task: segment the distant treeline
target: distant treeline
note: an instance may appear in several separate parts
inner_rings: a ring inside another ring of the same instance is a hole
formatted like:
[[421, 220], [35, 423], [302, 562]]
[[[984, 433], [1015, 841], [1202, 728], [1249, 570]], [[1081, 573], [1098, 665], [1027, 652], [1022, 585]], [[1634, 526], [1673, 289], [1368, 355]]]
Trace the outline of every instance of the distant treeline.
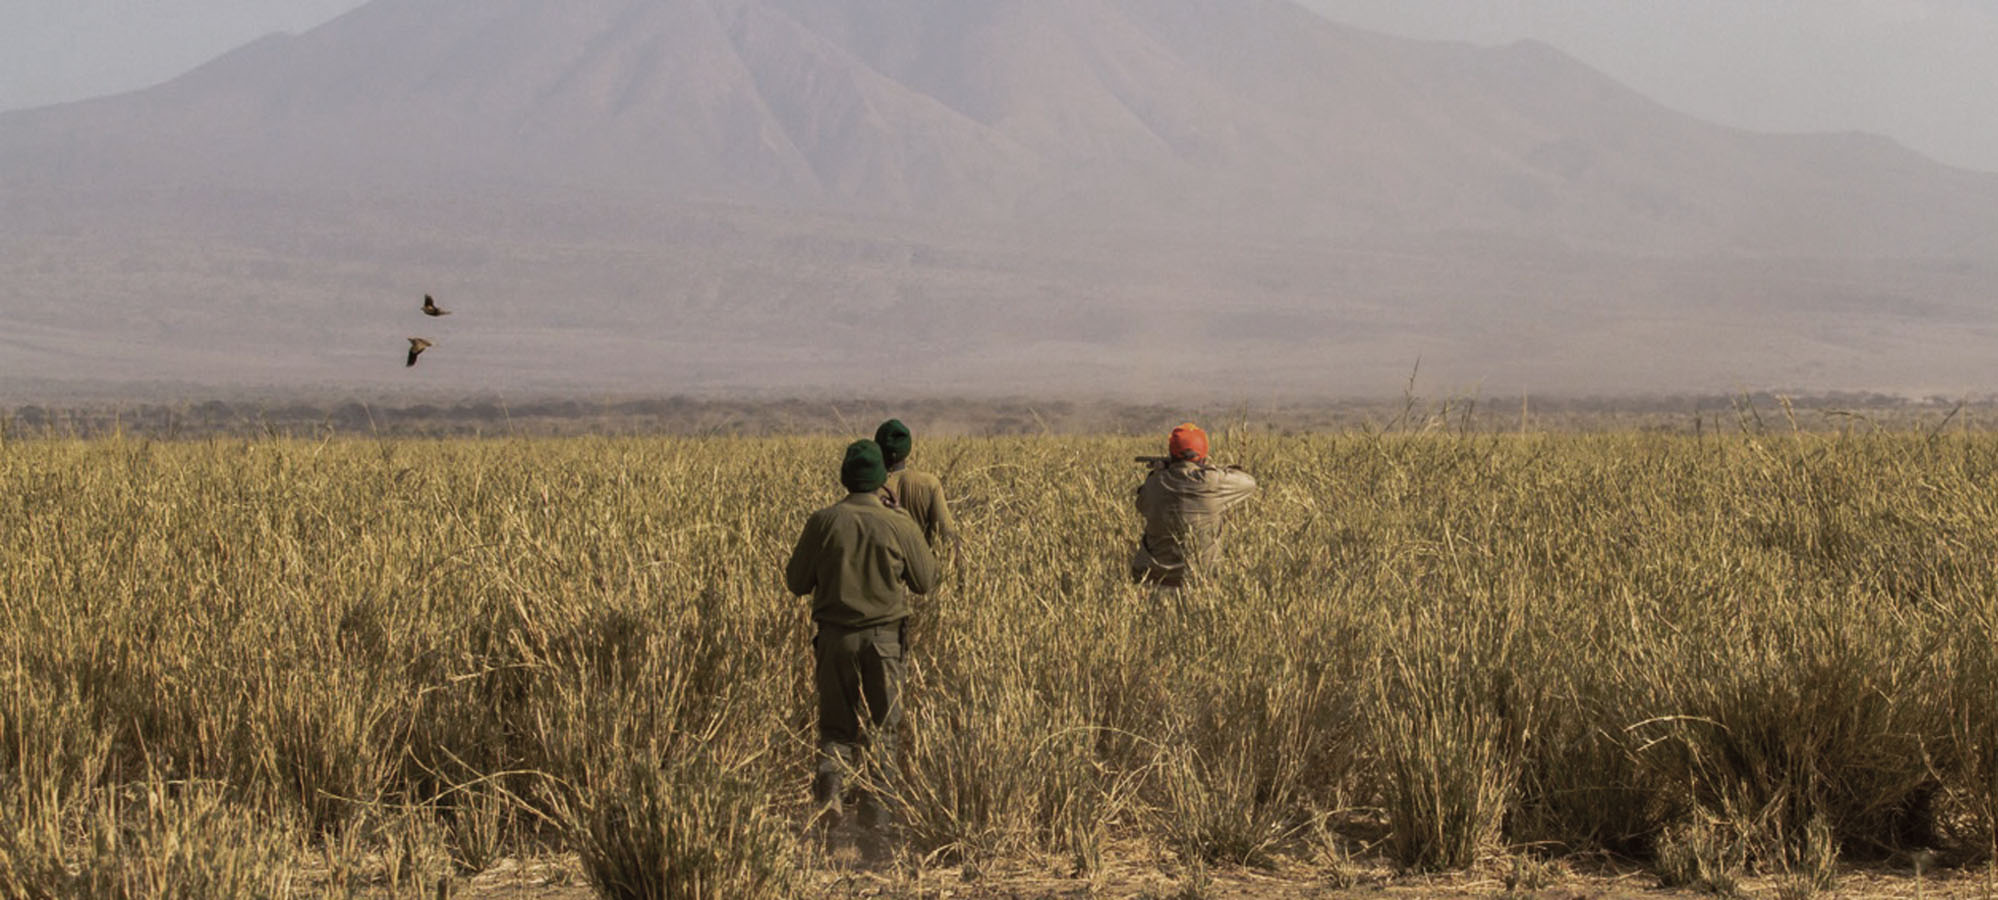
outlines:
[[1183, 407], [1110, 401], [957, 399], [939, 398], [909, 400], [713, 399], [678, 396], [592, 400], [562, 398], [509, 401], [487, 395], [448, 402], [385, 403], [354, 399], [330, 403], [214, 399], [185, 404], [46, 406], [31, 404], [0, 412], [0, 434], [10, 437], [97, 437], [115, 434], [167, 439], [230, 436], [553, 436], [582, 434], [757, 435], [870, 432], [883, 417], [901, 417], [937, 434], [984, 435], [1134, 433], [1162, 430], [1188, 418], [1219, 429], [1286, 432], [1343, 431], [1498, 433], [1506, 432], [1635, 430], [1695, 434], [1787, 431], [1991, 429], [1998, 426], [1998, 396], [1966, 400], [1935, 397], [1918, 399], [1871, 393], [1832, 393], [1806, 396], [1754, 393], [1730, 396], [1697, 395], [1626, 398], [1485, 398], [1463, 397], [1190, 404]]

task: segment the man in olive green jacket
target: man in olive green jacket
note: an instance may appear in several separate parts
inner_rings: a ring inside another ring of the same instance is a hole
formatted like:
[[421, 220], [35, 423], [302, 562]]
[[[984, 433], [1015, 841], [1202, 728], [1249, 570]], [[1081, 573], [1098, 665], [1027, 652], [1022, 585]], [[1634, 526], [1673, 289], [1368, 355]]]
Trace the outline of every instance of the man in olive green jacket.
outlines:
[[[907, 592], [928, 593], [938, 586], [939, 568], [919, 529], [909, 517], [886, 506], [877, 493], [888, 477], [879, 446], [872, 441], [858, 441], [847, 448], [840, 475], [848, 497], [813, 514], [808, 520], [786, 566], [786, 585], [793, 594], [810, 596], [818, 630], [815, 640], [815, 680], [819, 697], [820, 754], [813, 786], [814, 801], [831, 822], [841, 815], [844, 774], [860, 765], [863, 748], [872, 742], [871, 765], [877, 783], [892, 786], [901, 713], [900, 696], [905, 676], [903, 623], [910, 612]], [[885, 825], [889, 817], [883, 799], [870, 793], [862, 802], [863, 825]], [[859, 712], [864, 701], [868, 724], [863, 728]]]
[[1257, 488], [1256, 480], [1238, 467], [1218, 467], [1208, 463], [1208, 442], [1205, 433], [1190, 422], [1175, 428], [1169, 440], [1169, 458], [1154, 469], [1137, 491], [1136, 504], [1145, 521], [1144, 533], [1130, 564], [1132, 579], [1161, 588], [1179, 588], [1190, 575], [1219, 557], [1220, 529], [1224, 514], [1253, 495]]
[[914, 519], [933, 549], [957, 539], [957, 528], [946, 501], [941, 481], [934, 475], [908, 468], [906, 462], [912, 450], [912, 436], [908, 427], [897, 419], [891, 419], [878, 426], [874, 441], [881, 447], [888, 470], [888, 477], [884, 487], [897, 507]]

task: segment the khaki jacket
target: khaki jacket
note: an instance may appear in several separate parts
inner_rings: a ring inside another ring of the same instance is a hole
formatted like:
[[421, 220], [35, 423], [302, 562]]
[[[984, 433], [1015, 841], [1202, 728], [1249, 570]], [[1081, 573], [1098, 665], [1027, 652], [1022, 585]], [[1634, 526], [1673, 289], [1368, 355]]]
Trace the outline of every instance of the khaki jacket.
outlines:
[[1216, 558], [1220, 551], [1220, 527], [1225, 513], [1254, 494], [1258, 485], [1248, 473], [1236, 468], [1226, 468], [1180, 460], [1153, 471], [1137, 491], [1136, 504], [1145, 521], [1144, 534], [1131, 562], [1131, 575], [1135, 580], [1177, 586], [1192, 572]]
[[852, 493], [838, 503], [818, 511], [809, 518], [786, 566], [786, 585], [793, 595], [812, 595], [814, 620], [852, 629], [894, 623], [910, 615], [909, 592], [925, 594], [936, 589], [940, 570], [918, 527], [908, 516], [889, 508], [873, 493]]
[[897, 507], [909, 515], [917, 524], [932, 547], [954, 540], [957, 535], [956, 525], [946, 502], [942, 484], [935, 475], [903, 468], [891, 470], [883, 489], [893, 498]]

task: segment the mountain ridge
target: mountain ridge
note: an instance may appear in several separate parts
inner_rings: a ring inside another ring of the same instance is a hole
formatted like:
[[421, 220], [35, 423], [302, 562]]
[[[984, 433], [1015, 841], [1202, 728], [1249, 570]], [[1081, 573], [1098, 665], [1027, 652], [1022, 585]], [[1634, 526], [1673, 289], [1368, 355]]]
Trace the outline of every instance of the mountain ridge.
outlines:
[[[1669, 246], [1701, 243], [1690, 229], [1737, 215], [1741, 196], [1778, 211], [1813, 193], [1836, 199], [1860, 170], [1913, 172], [1923, 168], [1911, 150], [1838, 155], [1835, 136], [1789, 142], [1733, 132], [1669, 112], [1541, 43], [1479, 48], [1375, 36], [1334, 25], [1290, 4], [1209, 0], [998, 0], [974, 5], [895, 0], [581, 0], [560, 6], [536, 0], [379, 0], [302, 36], [261, 40], [158, 88], [80, 106], [0, 117], [0, 159], [9, 174], [39, 168], [17, 145], [42, 143], [41, 163], [161, 179], [420, 183], [463, 178], [636, 189], [676, 199], [845, 208], [871, 213], [1098, 221], [1144, 216], [1334, 231], [1435, 222], [1599, 240], [1623, 230]], [[1832, 211], [1856, 222], [1896, 221], [1873, 236], [1891, 245], [1899, 233], [1935, 243], [1934, 222], [1998, 196], [1998, 179], [1937, 168], [1909, 181], [1950, 183], [1925, 192], [1940, 208], [1911, 216], [1872, 197], [1862, 209]], [[1705, 244], [1809, 251], [1740, 232]], [[1773, 230], [1804, 232], [1827, 217], [1816, 210]], [[1693, 177], [1733, 179], [1725, 191], [1704, 191]], [[142, 148], [150, 163], [123, 156], [121, 146]]]
[[[1549, 374], [1569, 369], [1506, 357], [1525, 345], [1599, 365], [1668, 352], [1615, 321], [1568, 337], [1610, 350], [1569, 350], [1532, 317], [1565, 315], [1564, 329], [1613, 309], [1694, 342], [1750, 309], [1744, 333], [1766, 343], [1825, 323], [1838, 333], [1781, 354], [1773, 369], [1831, 378], [1862, 349], [1920, 347], [1925, 329], [1851, 312], [1867, 297], [1878, 310], [1929, 309], [1962, 347], [1989, 324], [1974, 284], [1998, 256], [1998, 178], [1941, 167], [1880, 138], [1746, 134], [1671, 112], [1541, 43], [1484, 48], [1374, 36], [1274, 0], [377, 0], [304, 35], [261, 39], [153, 90], [0, 116], [0, 267], [30, 304], [0, 317], [38, 343], [33, 367], [86, 369], [93, 334], [124, 348], [153, 346], [176, 373], [229, 362], [189, 342], [299, 347], [294, 331], [240, 318], [241, 294], [284, 297], [315, 333], [363, 334], [335, 278], [384, 290], [448, 280], [486, 292], [519, 328], [548, 328], [582, 366], [647, 365], [635, 340], [697, 335], [685, 353], [730, 355], [691, 366], [720, 383], [812, 357], [861, 355], [884, 335], [935, 357], [911, 366], [942, 385], [1028, 358], [1056, 373], [1122, 366], [1143, 383], [1160, 348], [1186, 343], [1214, 350], [1209, 377], [1254, 381], [1241, 358], [1300, 373], [1328, 354], [1362, 367], [1458, 352], [1464, 372]], [[329, 377], [358, 359], [312, 348], [257, 361], [258, 378]], [[1664, 359], [1633, 367], [1632, 379], [1715, 377]], [[424, 363], [449, 378], [450, 342]], [[318, 359], [312, 376], [277, 371], [296, 359]], [[536, 303], [535, 293], [571, 297], [558, 312]]]

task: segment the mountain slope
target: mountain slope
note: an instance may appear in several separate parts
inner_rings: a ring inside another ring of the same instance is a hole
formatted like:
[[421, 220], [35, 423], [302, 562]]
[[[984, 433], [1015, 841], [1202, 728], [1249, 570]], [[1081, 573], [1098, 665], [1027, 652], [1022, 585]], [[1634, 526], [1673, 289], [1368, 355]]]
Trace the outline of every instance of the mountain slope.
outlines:
[[566, 0], [380, 0], [305, 36], [268, 38], [154, 91], [0, 118], [0, 162], [7, 182], [67, 179], [342, 185], [518, 182], [652, 192], [663, 197], [936, 216], [1113, 223], [1137, 220], [1313, 231], [1485, 229], [1632, 246], [1844, 253], [1866, 246], [1890, 255], [1976, 243], [1990, 228], [1996, 180], [1931, 166], [1898, 149], [1830, 138], [1777, 140], [1733, 132], [1670, 113], [1544, 47], [1475, 48], [1392, 39], [1335, 26], [1287, 4], [1255, 0]]
[[[367, 355], [340, 342], [372, 340], [354, 296], [403, 295], [416, 284], [477, 291], [515, 337], [562, 347], [561, 363], [491, 363], [461, 376], [481, 385], [517, 370], [595, 385], [660, 371], [647, 342], [681, 342], [673, 364], [718, 384], [862, 371], [884, 341], [931, 354], [919, 369], [940, 388], [1032, 365], [1056, 382], [1109, 366], [1142, 383], [1163, 348], [1206, 347], [1210, 376], [1232, 384], [1322, 364], [1372, 367], [1448, 355], [1468, 373], [1508, 371], [1554, 381], [1587, 365], [1633, 366], [1629, 384], [1710, 376], [1729, 389], [1767, 360], [1800, 378], [1844, 378], [1873, 353], [1917, 353], [1866, 377], [1910, 378], [1939, 340], [1968, 349], [1993, 323], [1976, 287], [1998, 257], [1998, 178], [1944, 168], [1877, 138], [1743, 134], [1668, 111], [1543, 45], [1484, 48], [1403, 40], [1337, 26], [1277, 0], [378, 0], [303, 36], [265, 38], [152, 91], [0, 116], [0, 278], [21, 301], [0, 309], [0, 325], [22, 349], [0, 363], [27, 371], [93, 371], [92, 347], [116, 348], [124, 374], [253, 371], [224, 378], [336, 378]], [[453, 344], [445, 340], [423, 370], [449, 378]], [[254, 297], [286, 305], [283, 321], [257, 317]]]

